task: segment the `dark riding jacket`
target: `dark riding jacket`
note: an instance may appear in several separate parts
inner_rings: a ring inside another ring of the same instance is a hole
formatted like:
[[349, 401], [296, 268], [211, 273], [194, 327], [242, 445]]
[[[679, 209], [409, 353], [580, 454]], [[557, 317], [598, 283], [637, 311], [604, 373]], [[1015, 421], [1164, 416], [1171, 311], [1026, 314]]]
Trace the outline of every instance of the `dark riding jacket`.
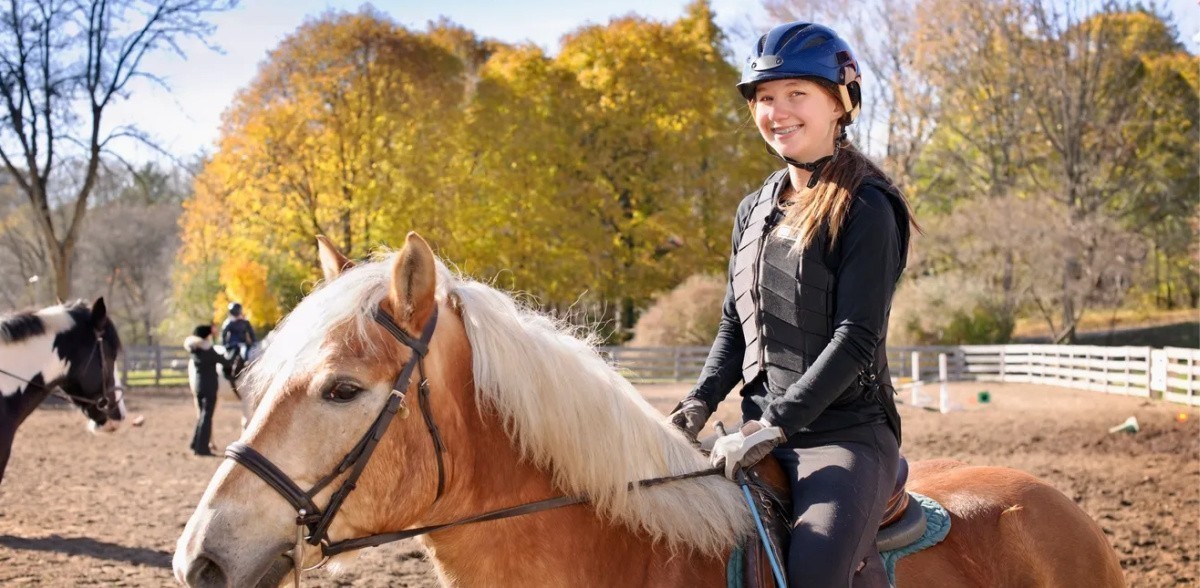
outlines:
[[196, 373], [196, 379], [191, 382], [193, 393], [198, 396], [203, 395], [216, 395], [219, 387], [219, 376], [216, 365], [220, 364], [226, 368], [230, 367], [230, 362], [213, 348], [211, 343], [205, 339], [193, 336], [185, 338], [184, 345], [185, 349], [191, 353], [191, 361]]
[[228, 347], [237, 344], [244, 344], [249, 345], [253, 344], [256, 340], [255, 334], [250, 322], [244, 318], [237, 318], [229, 317], [224, 323], [222, 327], [222, 344]]
[[886, 423], [899, 440], [900, 428], [886, 356], [887, 324], [896, 283], [906, 264], [909, 222], [898, 192], [882, 179], [871, 178], [858, 188], [836, 244], [830, 249], [828, 227], [823, 227], [813, 246], [796, 255], [789, 252], [795, 239], [776, 227], [784, 215], [776, 202], [788, 184], [786, 170], [779, 171], [741, 202], [735, 221], [727, 291], [719, 331], [691, 397], [702, 399], [712, 411], [740, 380], [744, 382], [742, 408], [744, 419], [764, 418], [783, 429], [791, 445], [803, 445], [805, 433], [828, 433], [873, 423]]

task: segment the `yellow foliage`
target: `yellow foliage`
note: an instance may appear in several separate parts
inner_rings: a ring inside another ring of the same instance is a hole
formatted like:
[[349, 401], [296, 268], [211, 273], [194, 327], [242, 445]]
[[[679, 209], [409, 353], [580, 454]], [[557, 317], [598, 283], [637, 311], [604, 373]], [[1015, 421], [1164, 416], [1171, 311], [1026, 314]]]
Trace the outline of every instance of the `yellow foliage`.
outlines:
[[[664, 24], [630, 16], [569, 34], [559, 55], [550, 58], [537, 47], [480, 40], [472, 33], [443, 19], [424, 33], [410, 31], [372, 10], [328, 14], [301, 27], [272, 51], [252, 83], [226, 112], [218, 151], [197, 176], [196, 198], [185, 209], [181, 265], [220, 269], [222, 287], [255, 313], [254, 323], [266, 323], [266, 305], [249, 297], [273, 293], [278, 306], [289, 307], [318, 276], [314, 234], [328, 235], [349, 257], [363, 257], [380, 245], [399, 244], [408, 230], [417, 229], [444, 255], [472, 274], [509, 279], [503, 286], [528, 291], [544, 304], [565, 307], [586, 296], [588, 303], [642, 301], [693, 273], [722, 269], [728, 252], [729, 227], [739, 199], [763, 179], [774, 163], [763, 155], [735, 89], [738, 72], [721, 58], [721, 37], [706, 1], [692, 3], [681, 20]], [[259, 275], [261, 281], [230, 286], [248, 275]], [[208, 285], [186, 291], [215, 291]]]
[[246, 317], [260, 333], [275, 325], [282, 316], [281, 309], [268, 284], [267, 268], [261, 264], [247, 259], [232, 257], [225, 260], [220, 269], [220, 281], [224, 288], [214, 300], [214, 322], [221, 323], [228, 315], [228, 304], [235, 301], [241, 303]]

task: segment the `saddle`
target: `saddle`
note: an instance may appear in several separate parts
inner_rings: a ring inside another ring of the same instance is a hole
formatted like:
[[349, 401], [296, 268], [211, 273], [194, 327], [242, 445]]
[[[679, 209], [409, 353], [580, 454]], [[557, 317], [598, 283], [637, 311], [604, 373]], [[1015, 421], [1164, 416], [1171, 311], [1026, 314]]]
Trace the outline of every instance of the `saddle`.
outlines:
[[892, 551], [909, 545], [921, 538], [926, 530], [928, 522], [925, 510], [915, 505], [916, 501], [907, 491], [905, 487], [909, 471], [907, 459], [900, 455], [895, 485], [882, 519], [876, 542], [879, 551], [883, 552]]
[[[735, 553], [734, 558], [742, 557], [741, 561], [730, 561], [729, 587], [738, 586], [742, 588], [777, 588], [767, 552], [769, 547], [776, 556], [781, 566], [786, 565], [790, 537], [792, 514], [791, 493], [788, 481], [777, 460], [769, 455], [749, 470], [750, 490], [766, 532], [768, 544], [764, 544], [763, 539], [757, 532], [742, 547], [742, 554]], [[926, 531], [928, 521], [925, 511], [907, 491], [906, 486], [909, 470], [906, 457], [900, 456], [894, 488], [882, 518], [876, 542], [879, 552], [886, 552], [899, 549], [918, 541]], [[714, 438], [702, 439], [702, 449], [710, 449]]]

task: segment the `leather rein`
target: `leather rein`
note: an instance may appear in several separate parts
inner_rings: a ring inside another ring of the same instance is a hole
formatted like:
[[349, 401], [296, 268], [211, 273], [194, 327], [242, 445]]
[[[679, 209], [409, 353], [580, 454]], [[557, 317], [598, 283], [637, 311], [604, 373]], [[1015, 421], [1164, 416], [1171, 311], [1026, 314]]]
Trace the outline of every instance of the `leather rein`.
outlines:
[[[442, 496], [445, 480], [443, 457], [444, 446], [429, 407], [429, 389], [423, 365], [437, 320], [436, 306], [419, 339], [415, 339], [398, 326], [380, 307], [375, 310], [374, 319], [398, 340], [412, 350], [412, 355], [395, 380], [388, 401], [372, 425], [334, 470], [305, 491], [267, 458], [240, 440], [226, 448], [225, 456], [250, 470], [275, 490], [297, 510], [297, 539], [295, 551], [292, 555], [295, 586], [299, 587], [301, 572], [320, 568], [333, 556], [349, 551], [386, 544], [466, 524], [497, 520], [587, 502], [584, 496], [561, 496], [479, 514], [452, 522], [332, 542], [328, 538], [328, 530], [337, 512], [351, 491], [393, 419], [398, 415], [404, 420], [410, 413], [405, 403], [409, 383], [415, 369], [418, 375], [418, 403], [431, 436], [437, 458], [438, 478], [435, 502]], [[628, 485], [630, 489], [697, 477], [722, 474], [719, 467], [686, 474], [638, 481]], [[348, 470], [348, 474], [323, 512], [313, 500], [319, 492]], [[301, 568], [303, 543], [321, 547], [322, 560], [311, 568]]]

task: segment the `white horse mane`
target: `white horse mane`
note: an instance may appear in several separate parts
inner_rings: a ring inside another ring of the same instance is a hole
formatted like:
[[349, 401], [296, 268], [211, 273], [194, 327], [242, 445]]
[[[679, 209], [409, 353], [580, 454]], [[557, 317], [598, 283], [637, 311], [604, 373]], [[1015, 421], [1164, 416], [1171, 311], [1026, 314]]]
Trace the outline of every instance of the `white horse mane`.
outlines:
[[80, 301], [43, 308], [34, 312], [0, 315], [0, 348], [3, 352], [0, 356], [0, 368], [13, 375], [0, 374], [0, 396], [8, 396], [28, 387], [28, 382], [40, 374], [47, 380], [53, 379], [66, 372], [68, 364], [53, 352], [53, 343], [58, 334], [75, 327], [75, 321], [69, 311], [81, 305]]
[[[81, 305], [80, 300], [72, 303], [64, 303], [40, 309], [33, 312], [8, 314], [0, 315], [0, 323], [21, 318], [22, 314], [26, 318], [40, 320], [44, 328], [44, 333], [53, 335], [70, 329], [75, 325], [75, 321], [68, 311]], [[18, 343], [6, 327], [0, 330], [0, 344]]]
[[[710, 465], [617, 371], [607, 364], [590, 343], [575, 336], [570, 328], [539, 312], [518, 306], [511, 296], [482, 283], [456, 276], [439, 260], [437, 298], [457, 301], [473, 353], [473, 371], [479, 405], [493, 408], [503, 419], [507, 432], [524, 458], [552, 474], [554, 484], [566, 495], [587, 495], [601, 516], [642, 531], [672, 549], [689, 548], [712, 555], [723, 555], [751, 529], [748, 511], [736, 486], [718, 475], [629, 490], [629, 482], [704, 470]], [[260, 393], [273, 374], [285, 373], [316, 356], [322, 338], [313, 336], [343, 324], [351, 324], [365, 342], [375, 306], [386, 296], [391, 264], [390, 257], [353, 268], [310, 294], [280, 326], [277, 341], [249, 371], [250, 388]]]

